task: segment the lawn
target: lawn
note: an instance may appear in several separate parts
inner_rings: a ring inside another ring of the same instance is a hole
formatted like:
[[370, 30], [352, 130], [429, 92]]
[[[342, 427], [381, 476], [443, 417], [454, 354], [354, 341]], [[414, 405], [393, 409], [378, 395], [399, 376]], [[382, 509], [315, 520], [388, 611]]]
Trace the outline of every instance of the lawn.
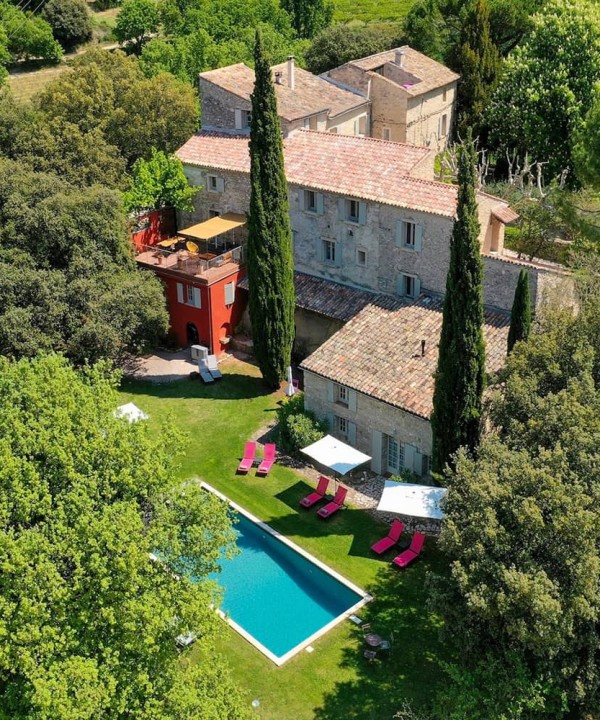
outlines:
[[302, 652], [279, 669], [233, 631], [228, 628], [221, 646], [249, 700], [260, 699], [257, 717], [272, 720], [291, 718], [298, 720], [388, 720], [406, 699], [418, 706], [428, 701], [440, 675], [436, 660], [440, 651], [437, 622], [426, 611], [425, 575], [430, 568], [443, 569], [443, 563], [432, 542], [427, 543], [423, 560], [404, 572], [394, 571], [388, 560], [375, 559], [369, 551], [370, 544], [386, 533], [388, 528], [363, 511], [349, 507], [325, 523], [312, 512], [298, 512], [298, 501], [310, 488], [305, 479], [290, 469], [276, 465], [268, 478], [235, 476], [235, 469], [245, 440], [272, 420], [281, 395], [266, 393], [254, 366], [232, 360], [223, 367], [225, 378], [213, 387], [187, 380], [165, 385], [127, 382], [122, 385], [123, 402], [133, 401], [152, 416], [149, 422], [163, 433], [174, 426], [189, 433], [177, 473], [183, 479], [199, 476], [303, 547], [376, 597], [361, 613], [364, 620], [372, 622], [373, 630], [388, 638], [393, 632], [394, 646], [390, 658], [384, 662], [369, 664], [362, 656], [360, 630], [350, 622], [343, 623], [315, 643], [313, 654]]
[[334, 20], [342, 22], [348, 22], [354, 20], [358, 20], [366, 22], [377, 21], [401, 21], [406, 15], [413, 4], [415, 0], [386, 0], [386, 2], [381, 2], [381, 0], [334, 0]]

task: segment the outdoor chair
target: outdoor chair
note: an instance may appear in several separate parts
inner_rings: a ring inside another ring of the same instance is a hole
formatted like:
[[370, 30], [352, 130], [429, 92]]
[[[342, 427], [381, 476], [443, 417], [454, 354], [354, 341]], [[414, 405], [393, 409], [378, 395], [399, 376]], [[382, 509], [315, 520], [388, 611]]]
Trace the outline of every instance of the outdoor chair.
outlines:
[[371, 546], [371, 550], [377, 554], [380, 555], [397, 544], [404, 529], [404, 525], [399, 519], [394, 519], [388, 535]]
[[265, 446], [264, 458], [260, 463], [256, 471], [256, 474], [262, 476], [266, 476], [269, 472], [271, 468], [275, 461], [276, 453], [276, 444], [272, 443], [267, 443]]
[[369, 661], [370, 662], [374, 661], [377, 657], [377, 651], [375, 650], [364, 650], [363, 655], [363, 657]]
[[222, 374], [219, 369], [217, 362], [216, 355], [213, 354], [206, 357], [206, 365], [208, 370], [213, 378], [214, 379], [222, 379]]
[[256, 442], [246, 442], [245, 444], [244, 453], [243, 457], [237, 469], [237, 473], [247, 473], [253, 465], [256, 453]]
[[326, 519], [342, 508], [348, 489], [345, 487], [340, 485], [332, 501], [318, 510], [317, 515], [322, 518]]
[[210, 383], [214, 382], [214, 378], [210, 371], [208, 367], [205, 359], [198, 359], [198, 369], [200, 376], [204, 383]]
[[330, 480], [328, 477], [321, 475], [319, 479], [317, 487], [315, 491], [300, 500], [300, 504], [302, 507], [309, 508], [322, 499], [323, 499], [327, 491]]
[[394, 558], [392, 562], [397, 566], [402, 568], [407, 566], [419, 557], [423, 547], [425, 539], [425, 535], [419, 532], [414, 532], [409, 548], [404, 551]]

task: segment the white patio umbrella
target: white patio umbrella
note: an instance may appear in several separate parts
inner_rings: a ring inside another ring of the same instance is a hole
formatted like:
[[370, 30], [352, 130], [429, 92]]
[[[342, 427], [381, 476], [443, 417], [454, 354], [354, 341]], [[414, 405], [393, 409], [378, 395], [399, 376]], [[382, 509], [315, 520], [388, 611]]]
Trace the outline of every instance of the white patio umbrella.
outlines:
[[284, 394], [288, 397], [292, 397], [295, 394], [296, 390], [293, 383], [292, 369], [290, 365], [287, 370], [287, 386]]
[[127, 403], [117, 408], [113, 414], [116, 417], [122, 417], [127, 419], [130, 423], [142, 420], [147, 420], [149, 416], [133, 403]]
[[384, 511], [417, 517], [436, 519], [443, 519], [444, 515], [443, 511], [440, 507], [440, 502], [447, 493], [447, 488], [434, 487], [416, 484], [404, 483], [386, 480], [385, 485], [377, 510]]
[[363, 464], [371, 460], [371, 457], [361, 452], [349, 445], [329, 435], [326, 435], [318, 441], [301, 450], [301, 452], [309, 456], [318, 463], [327, 467], [340, 475], [344, 475]]

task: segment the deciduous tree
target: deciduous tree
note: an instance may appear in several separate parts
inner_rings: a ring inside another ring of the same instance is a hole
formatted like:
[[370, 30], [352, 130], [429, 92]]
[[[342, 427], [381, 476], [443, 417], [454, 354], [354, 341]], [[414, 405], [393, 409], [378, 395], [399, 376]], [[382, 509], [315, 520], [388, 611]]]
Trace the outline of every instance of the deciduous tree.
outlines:
[[113, 33], [116, 39], [134, 53], [139, 54], [151, 35], [157, 31], [159, 23], [158, 9], [155, 0], [123, 0], [117, 19]]
[[87, 6], [86, 0], [48, 0], [43, 9], [42, 16], [50, 25], [54, 36], [65, 50], [69, 50], [91, 39], [92, 35], [92, 25]]
[[290, 362], [294, 333], [294, 308], [295, 304], [293, 259], [286, 178], [284, 168], [283, 147], [280, 122], [277, 110], [277, 102], [271, 75], [270, 64], [263, 50], [261, 34], [257, 30], [255, 56], [255, 86], [252, 95], [252, 120], [250, 136], [251, 179], [251, 192], [248, 222], [248, 241], [247, 256], [249, 287], [249, 310], [253, 331], [254, 349], [264, 380], [275, 388], [285, 376], [286, 369]]
[[485, 352], [482, 327], [483, 321], [482, 265], [480, 253], [478, 209], [475, 194], [476, 153], [470, 134], [459, 153], [457, 214], [452, 233], [450, 251], [450, 264], [447, 277], [438, 365], [436, 373], [431, 422], [433, 435], [432, 463], [434, 472], [441, 473], [459, 447], [464, 446], [472, 453], [478, 447], [481, 429], [482, 398], [485, 382]]
[[125, 200], [126, 208], [130, 211], [136, 211], [144, 209], [157, 209], [165, 207], [172, 207], [181, 211], [193, 211], [192, 199], [200, 188], [190, 186], [184, 173], [181, 161], [174, 156], [168, 156], [164, 153], [153, 149], [151, 158], [147, 161], [140, 159], [133, 165], [131, 186], [125, 193]]
[[310, 38], [330, 24], [333, 16], [333, 3], [328, 0], [282, 0], [282, 6], [290, 15], [292, 20], [292, 24], [298, 36], [304, 38]]
[[[53, 356], [13, 364], [0, 360], [0, 540], [3, 550], [3, 571], [0, 576], [0, 621], [5, 632], [0, 659], [0, 704], [5, 717], [112, 720], [172, 720], [189, 717], [207, 720], [248, 717], [245, 705], [214, 645], [221, 621], [209, 605], [219, 600], [214, 585], [205, 581], [207, 572], [216, 570], [219, 548], [230, 548], [233, 538], [225, 504], [193, 484], [180, 488], [171, 462], [179, 446], [173, 428], [157, 434], [143, 423], [131, 424], [112, 416], [119, 399], [115, 389], [117, 378], [102, 364], [77, 374], [61, 357]], [[193, 631], [201, 648], [193, 669], [182, 664], [175, 643], [177, 635]]]

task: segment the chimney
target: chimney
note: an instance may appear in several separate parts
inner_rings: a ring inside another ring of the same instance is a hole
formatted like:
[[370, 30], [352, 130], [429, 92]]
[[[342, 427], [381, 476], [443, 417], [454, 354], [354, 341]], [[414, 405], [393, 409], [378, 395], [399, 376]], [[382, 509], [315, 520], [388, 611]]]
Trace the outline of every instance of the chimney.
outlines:
[[423, 357], [425, 356], [426, 346], [426, 341], [427, 340], [423, 339], [421, 341], [421, 356]]
[[395, 51], [395, 63], [401, 68], [405, 67], [404, 66], [404, 57], [405, 55], [404, 50], [400, 49]]
[[276, 71], [275, 74], [275, 82], [277, 85], [281, 85], [282, 83], [282, 77], [283, 73], [280, 71]]
[[288, 87], [293, 90], [295, 87], [295, 59], [293, 55], [289, 55], [287, 63], [288, 71]]

